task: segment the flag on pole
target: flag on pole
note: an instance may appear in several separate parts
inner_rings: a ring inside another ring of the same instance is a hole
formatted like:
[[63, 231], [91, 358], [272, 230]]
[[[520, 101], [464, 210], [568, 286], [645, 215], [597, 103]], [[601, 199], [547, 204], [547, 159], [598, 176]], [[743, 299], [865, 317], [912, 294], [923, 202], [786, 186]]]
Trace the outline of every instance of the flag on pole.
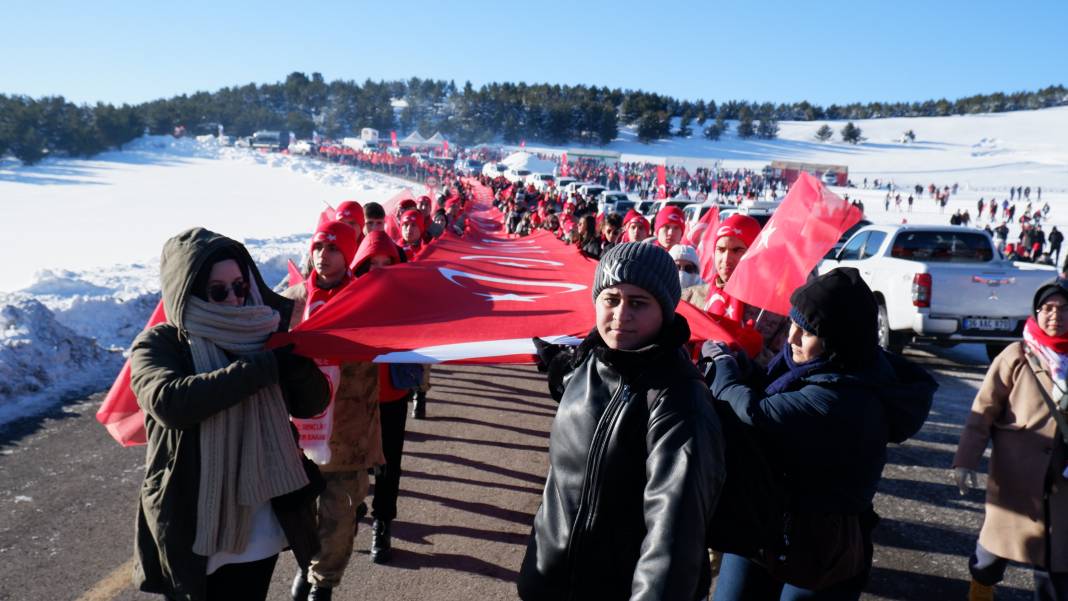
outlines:
[[695, 227], [689, 233], [689, 244], [695, 247], [698, 255], [701, 278], [706, 282], [713, 282], [716, 274], [714, 260], [715, 236], [720, 224], [719, 207], [713, 204], [700, 219]]
[[561, 171], [560, 173], [562, 177], [567, 177], [569, 170], [567, 152], [562, 153], [561, 167]]
[[657, 165], [657, 199], [663, 199], [667, 198], [666, 165]]
[[396, 131], [390, 131], [391, 143], [392, 147], [394, 148], [398, 148], [398, 141]]
[[[145, 444], [144, 415], [131, 388], [131, 362], [127, 359], [95, 417], [122, 446], [132, 446]], [[166, 320], [162, 298], [145, 325], [146, 330]]]
[[744, 302], [784, 316], [790, 311], [789, 295], [804, 283], [810, 273], [846, 230], [858, 222], [862, 216], [860, 210], [828, 190], [817, 179], [806, 173], [802, 173], [790, 188], [786, 197], [742, 258], [724, 289], [729, 295]]

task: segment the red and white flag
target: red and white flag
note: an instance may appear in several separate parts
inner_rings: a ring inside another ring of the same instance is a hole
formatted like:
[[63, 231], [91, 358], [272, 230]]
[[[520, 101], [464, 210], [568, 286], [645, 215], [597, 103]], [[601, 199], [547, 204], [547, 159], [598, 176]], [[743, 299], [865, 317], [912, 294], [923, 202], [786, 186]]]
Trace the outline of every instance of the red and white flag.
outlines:
[[394, 148], [398, 148], [398, 142], [397, 135], [395, 131], [390, 131], [391, 143], [392, 147]]
[[566, 152], [563, 152], [561, 160], [561, 168], [560, 175], [563, 177], [567, 177], [569, 172], [568, 158]]
[[[129, 359], [127, 359], [95, 417], [122, 446], [133, 446], [147, 443], [144, 427], [144, 415], [139, 406], [131, 387], [131, 365]], [[148, 320], [144, 329], [148, 329], [166, 320], [162, 298]]]
[[657, 165], [657, 199], [663, 199], [667, 198], [666, 165]]
[[803, 172], [792, 186], [786, 197], [745, 254], [725, 287], [727, 294], [746, 303], [782, 315], [788, 314], [790, 308], [789, 297], [793, 291], [804, 283], [812, 270], [846, 230], [858, 222], [862, 216], [860, 210], [828, 190], [817, 179]]
[[720, 219], [718, 206], [714, 205], [700, 218], [697, 225], [688, 232], [689, 244], [695, 247], [698, 255], [701, 278], [706, 282], [713, 282], [715, 277], [714, 252], [716, 232], [719, 228]]

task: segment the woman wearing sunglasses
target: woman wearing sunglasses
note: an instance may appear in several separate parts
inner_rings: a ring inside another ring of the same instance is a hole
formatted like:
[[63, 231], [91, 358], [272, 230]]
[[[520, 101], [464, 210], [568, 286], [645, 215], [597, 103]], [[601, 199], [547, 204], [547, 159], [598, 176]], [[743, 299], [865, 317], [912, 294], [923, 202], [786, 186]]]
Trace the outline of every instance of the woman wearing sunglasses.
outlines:
[[288, 416], [311, 417], [325, 409], [330, 388], [312, 360], [290, 354], [287, 349], [265, 350], [267, 337], [289, 324], [293, 303], [267, 289], [246, 249], [238, 242], [199, 227], [184, 232], [165, 242], [160, 265], [163, 302], [168, 320], [144, 332], [135, 340], [131, 352], [131, 384], [145, 415], [147, 438], [146, 471], [140, 494], [134, 553], [138, 556], [135, 579], [141, 590], [162, 594], [171, 599], [265, 599], [279, 551], [292, 547], [298, 563], [305, 567], [317, 548], [313, 506], [321, 481], [315, 469], [307, 470]]

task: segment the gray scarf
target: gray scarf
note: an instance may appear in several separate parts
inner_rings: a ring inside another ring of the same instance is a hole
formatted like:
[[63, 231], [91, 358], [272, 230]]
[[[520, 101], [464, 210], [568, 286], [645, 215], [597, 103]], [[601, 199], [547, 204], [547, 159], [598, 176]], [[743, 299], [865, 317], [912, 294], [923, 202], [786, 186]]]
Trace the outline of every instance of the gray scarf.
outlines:
[[[197, 528], [193, 551], [206, 557], [221, 551], [236, 553], [244, 551], [250, 539], [252, 514], [257, 507], [273, 498], [303, 487], [308, 483], [300, 458], [300, 451], [294, 441], [281, 389], [275, 382], [200, 423], [200, 477], [197, 511]], [[277, 328], [280, 317], [276, 311], [263, 304], [255, 282], [251, 288], [254, 305], [237, 307], [209, 303], [196, 297], [190, 297], [184, 316], [196, 372], [204, 373], [227, 367], [231, 362], [223, 351], [238, 355], [262, 351], [266, 340]]]

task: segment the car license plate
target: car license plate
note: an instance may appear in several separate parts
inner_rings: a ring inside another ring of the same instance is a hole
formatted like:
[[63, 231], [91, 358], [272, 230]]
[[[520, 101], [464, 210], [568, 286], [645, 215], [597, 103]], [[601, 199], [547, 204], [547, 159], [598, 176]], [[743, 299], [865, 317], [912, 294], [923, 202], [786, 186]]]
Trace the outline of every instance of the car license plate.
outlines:
[[964, 319], [964, 330], [997, 330], [1006, 331], [1012, 329], [1011, 320], [1005, 319], [977, 318]]

